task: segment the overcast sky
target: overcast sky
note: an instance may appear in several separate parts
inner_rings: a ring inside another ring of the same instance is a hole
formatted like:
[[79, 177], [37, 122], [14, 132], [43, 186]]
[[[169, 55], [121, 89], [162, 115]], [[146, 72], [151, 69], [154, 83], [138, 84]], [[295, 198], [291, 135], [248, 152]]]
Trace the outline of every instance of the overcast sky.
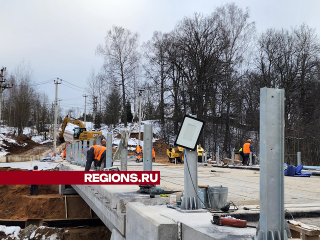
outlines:
[[[134, 32], [138, 32], [140, 36], [140, 43], [150, 40], [154, 31], [170, 32], [184, 16], [191, 16], [195, 11], [207, 15], [212, 13], [215, 8], [231, 1], [199, 0], [103, 0], [0, 0], [0, 67], [6, 67], [9, 72], [13, 71], [22, 60], [29, 62], [34, 70], [34, 77], [36, 82], [41, 82], [52, 79], [60, 78], [80, 87], [85, 87], [87, 79], [94, 68], [97, 73], [103, 62], [102, 57], [94, 55], [97, 44], [102, 43], [107, 31], [114, 25], [126, 28]], [[320, 0], [270, 0], [266, 1], [258, 0], [237, 0], [236, 5], [242, 8], [250, 7], [250, 22], [255, 21], [258, 34], [269, 28], [288, 28], [298, 26], [305, 22], [309, 27], [315, 28], [318, 36], [320, 36], [320, 13]], [[62, 106], [84, 108], [84, 92], [70, 88], [65, 84], [60, 84], [58, 96]], [[54, 100], [55, 88], [53, 83], [38, 86], [40, 91], [46, 92], [51, 102]]]

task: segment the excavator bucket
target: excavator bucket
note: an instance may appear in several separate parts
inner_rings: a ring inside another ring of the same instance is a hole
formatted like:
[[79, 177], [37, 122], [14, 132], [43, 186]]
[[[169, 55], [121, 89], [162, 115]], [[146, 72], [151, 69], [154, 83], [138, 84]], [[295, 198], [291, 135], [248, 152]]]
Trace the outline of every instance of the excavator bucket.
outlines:
[[57, 145], [59, 145], [65, 142], [65, 141], [64, 137], [59, 137], [61, 138], [58, 137], [57, 141]]

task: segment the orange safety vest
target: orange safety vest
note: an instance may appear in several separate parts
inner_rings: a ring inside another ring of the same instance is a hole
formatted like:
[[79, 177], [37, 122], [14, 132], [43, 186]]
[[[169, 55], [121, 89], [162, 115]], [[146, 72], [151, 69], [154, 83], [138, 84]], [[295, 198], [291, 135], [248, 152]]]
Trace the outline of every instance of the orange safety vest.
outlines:
[[137, 153], [141, 153], [141, 149], [139, 145], [137, 145], [136, 152]]
[[33, 170], [35, 171], [39, 171], [38, 168], [37, 170]]
[[243, 153], [246, 154], [250, 153], [250, 143], [245, 143], [243, 146]]
[[152, 152], [152, 157], [155, 158], [155, 151], [153, 147]]
[[100, 145], [94, 145], [90, 147], [94, 148], [94, 159], [95, 159], [99, 161], [100, 161], [101, 157], [102, 154], [104, 154], [102, 153], [106, 151], [106, 147], [104, 147]]

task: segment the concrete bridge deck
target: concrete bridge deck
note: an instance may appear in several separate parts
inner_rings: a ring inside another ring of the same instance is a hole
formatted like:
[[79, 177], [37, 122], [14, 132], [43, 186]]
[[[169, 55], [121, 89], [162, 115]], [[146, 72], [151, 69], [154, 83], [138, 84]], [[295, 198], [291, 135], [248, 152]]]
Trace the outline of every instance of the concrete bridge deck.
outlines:
[[[184, 240], [191, 239], [253, 239], [255, 235], [255, 229], [248, 228], [244, 229], [211, 225], [212, 214], [207, 212], [199, 213], [182, 213], [168, 208], [164, 205], [169, 202], [169, 198], [161, 198], [158, 196], [152, 198], [148, 195], [138, 193], [139, 187], [128, 185], [72, 185], [75, 189], [94, 211], [112, 232], [112, 239], [177, 239], [180, 234]], [[198, 166], [199, 185], [222, 186], [228, 187], [228, 201], [233, 201], [239, 208], [238, 214], [258, 213], [260, 180], [258, 171], [254, 171], [224, 168], [213, 168], [210, 164], [209, 166]], [[295, 211], [311, 211], [320, 212], [320, 205], [319, 201], [320, 193], [320, 177], [313, 176], [308, 178], [285, 177], [285, 207], [290, 210]], [[160, 186], [166, 190], [183, 191], [184, 187], [184, 176], [183, 165], [171, 166], [155, 164], [153, 170], [161, 172], [161, 182]], [[84, 171], [83, 167], [78, 166], [67, 163], [63, 163], [60, 169], [64, 171]], [[137, 164], [132, 159], [128, 163], [128, 170], [133, 171], [141, 171], [143, 167], [141, 163]], [[250, 206], [252, 211], [241, 210], [245, 206]]]

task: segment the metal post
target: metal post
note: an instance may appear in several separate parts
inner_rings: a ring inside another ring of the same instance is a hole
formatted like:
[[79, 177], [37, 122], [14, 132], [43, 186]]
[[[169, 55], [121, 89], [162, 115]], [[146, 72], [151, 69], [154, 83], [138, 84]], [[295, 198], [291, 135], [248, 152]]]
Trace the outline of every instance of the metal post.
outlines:
[[232, 162], [231, 160], [231, 165], [234, 165], [234, 150], [232, 150], [232, 151], [231, 155], [232, 154], [231, 158]]
[[207, 163], [207, 152], [205, 152], [205, 163]]
[[82, 96], [85, 97], [85, 102], [84, 115], [84, 121], [86, 124], [86, 97], [87, 97], [89, 96], [85, 94], [85, 95]]
[[250, 162], [250, 166], [252, 166], [252, 152], [250, 152], [249, 156]]
[[69, 144], [67, 145], [66, 156], [67, 162], [70, 162], [71, 160], [71, 144]]
[[301, 152], [297, 152], [297, 166], [301, 165]]
[[[83, 155], [81, 163], [81, 166], [84, 167], [86, 163], [86, 157], [84, 153]], [[87, 140], [83, 140], [83, 148], [84, 150], [87, 146]]]
[[82, 162], [82, 141], [79, 141], [79, 145], [77, 146], [79, 146], [78, 153], [79, 157], [78, 155], [78, 160], [77, 165], [80, 166], [81, 166]]
[[138, 145], [140, 145], [141, 137], [141, 93], [142, 93], [140, 89], [139, 91], [139, 138]]
[[152, 171], [152, 148], [153, 144], [152, 142], [153, 136], [153, 132], [152, 125], [150, 124], [146, 124], [144, 125], [144, 129], [143, 154], [143, 171]]
[[218, 164], [220, 164], [219, 155], [219, 145], [217, 148], [217, 151], [216, 155], [217, 153], [216, 158], [216, 164], [220, 165]]
[[106, 155], [107, 153], [106, 160], [106, 168], [112, 167], [112, 133], [107, 133], [107, 151]]
[[204, 152], [202, 152], [202, 164], [204, 161]]
[[121, 133], [122, 148], [121, 151], [121, 161], [120, 170], [123, 171], [127, 171], [127, 159], [128, 153], [127, 144], [125, 144], [126, 132], [128, 131], [122, 130]]
[[184, 152], [184, 204], [183, 208], [188, 210], [197, 209], [199, 208], [199, 203], [197, 195], [198, 185], [198, 172], [197, 155], [197, 151], [190, 151], [185, 149]]
[[95, 141], [91, 138], [90, 140], [89, 138], [89, 146], [90, 148], [93, 144], [93, 141]]
[[284, 196], [284, 128], [285, 124], [284, 117], [284, 90], [280, 89], [262, 88], [260, 91], [260, 230], [258, 233], [258, 239], [268, 240], [270, 235], [275, 235], [280, 236], [275, 239], [287, 240], [287, 235], [285, 229]]

